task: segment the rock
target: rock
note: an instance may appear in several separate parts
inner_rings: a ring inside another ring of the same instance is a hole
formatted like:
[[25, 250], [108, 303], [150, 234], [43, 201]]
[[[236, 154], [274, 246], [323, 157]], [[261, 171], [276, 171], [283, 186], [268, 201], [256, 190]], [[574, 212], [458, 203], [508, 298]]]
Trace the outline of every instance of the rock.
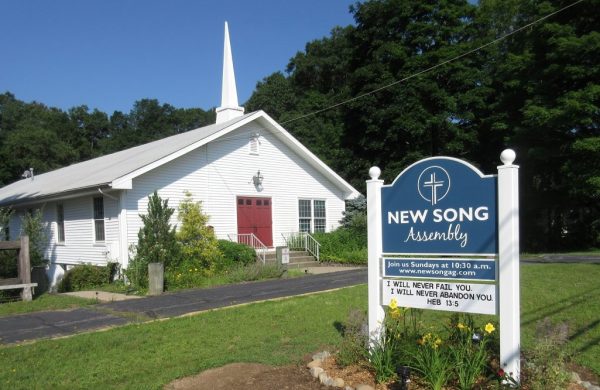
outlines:
[[344, 390], [356, 390], [354, 388], [350, 386], [346, 386]]
[[322, 371], [319, 375], [318, 377], [320, 382], [323, 384], [329, 379], [329, 377], [325, 371]]
[[600, 388], [600, 387], [595, 385], [588, 381], [581, 381], [580, 384], [582, 386], [586, 389], [589, 390], [599, 390]]
[[571, 372], [571, 381], [576, 383], [579, 384], [581, 383], [581, 379], [578, 373], [574, 372]]
[[322, 363], [323, 362], [319, 359], [314, 359], [316, 360], [313, 360], [307, 364], [307, 368], [320, 367]]
[[322, 352], [320, 352], [312, 356], [312, 359], [315, 360], [319, 360], [323, 361], [332, 355], [329, 352], [325, 351]]
[[338, 378], [333, 379], [331, 386], [334, 387], [339, 388], [343, 388], [345, 384], [344, 380], [338, 377]]
[[364, 384], [360, 384], [356, 386], [355, 390], [375, 390], [372, 386]]
[[310, 369], [310, 373], [314, 378], [318, 378], [320, 374], [324, 372], [324, 370], [320, 367], [313, 367]]

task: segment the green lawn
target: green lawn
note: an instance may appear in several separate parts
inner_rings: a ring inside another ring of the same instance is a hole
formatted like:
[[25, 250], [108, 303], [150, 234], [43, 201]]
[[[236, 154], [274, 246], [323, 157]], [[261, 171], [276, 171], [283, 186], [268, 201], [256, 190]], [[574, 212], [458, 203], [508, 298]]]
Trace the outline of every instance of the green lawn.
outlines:
[[[338, 342], [341, 338], [335, 327], [345, 321], [349, 308], [366, 308], [367, 287], [363, 285], [336, 291], [203, 313], [195, 316], [126, 326], [103, 332], [80, 335], [65, 339], [47, 340], [20, 346], [0, 347], [0, 388], [27, 388], [158, 388], [174, 379], [233, 362], [256, 362], [277, 365], [300, 361], [302, 356]], [[522, 313], [524, 350], [531, 345], [536, 323], [548, 316], [554, 321], [566, 321], [571, 325], [569, 346], [576, 354], [576, 361], [600, 374], [600, 264], [522, 265]], [[449, 317], [449, 313], [426, 311], [422, 319], [432, 326], [439, 326]], [[482, 322], [489, 317], [482, 317], [476, 322]]]

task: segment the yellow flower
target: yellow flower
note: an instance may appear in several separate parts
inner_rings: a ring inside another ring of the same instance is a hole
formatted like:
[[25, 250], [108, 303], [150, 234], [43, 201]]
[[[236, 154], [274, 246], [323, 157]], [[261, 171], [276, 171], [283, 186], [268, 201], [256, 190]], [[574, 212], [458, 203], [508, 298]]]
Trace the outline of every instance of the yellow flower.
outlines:
[[392, 318], [395, 319], [399, 318], [401, 315], [401, 311], [397, 308], [393, 309], [390, 312]]
[[490, 334], [495, 331], [495, 328], [493, 324], [491, 323], [487, 323], [484, 329], [488, 334]]
[[392, 298], [389, 304], [389, 308], [393, 310], [397, 308], [398, 307], [397, 302], [395, 298]]
[[458, 323], [457, 326], [458, 329], [463, 330], [468, 328], [463, 324], [461, 323]]
[[435, 341], [435, 345], [436, 347], [442, 344], [442, 340], [438, 337]]

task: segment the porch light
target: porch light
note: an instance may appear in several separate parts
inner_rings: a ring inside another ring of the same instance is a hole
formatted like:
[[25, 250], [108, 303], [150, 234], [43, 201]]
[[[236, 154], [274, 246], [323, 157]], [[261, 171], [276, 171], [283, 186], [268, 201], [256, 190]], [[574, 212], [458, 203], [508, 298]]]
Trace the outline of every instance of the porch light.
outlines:
[[256, 175], [253, 176], [253, 182], [255, 186], [259, 191], [262, 190], [263, 186], [263, 182], [264, 178], [259, 169], [256, 174]]

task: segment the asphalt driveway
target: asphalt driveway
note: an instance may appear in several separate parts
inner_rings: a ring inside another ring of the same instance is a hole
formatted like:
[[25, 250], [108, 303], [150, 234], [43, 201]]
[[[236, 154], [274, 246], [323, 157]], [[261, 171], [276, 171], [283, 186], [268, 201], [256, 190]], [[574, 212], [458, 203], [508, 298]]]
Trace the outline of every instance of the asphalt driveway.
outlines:
[[0, 318], [0, 343], [9, 344], [38, 339], [65, 336], [126, 324], [130, 322], [173, 317], [218, 308], [247, 303], [293, 296], [324, 291], [366, 283], [367, 279], [367, 268], [327, 273], [289, 279], [280, 279], [230, 285], [204, 289], [185, 290], [156, 296], [99, 304], [73, 310], [38, 312]]

